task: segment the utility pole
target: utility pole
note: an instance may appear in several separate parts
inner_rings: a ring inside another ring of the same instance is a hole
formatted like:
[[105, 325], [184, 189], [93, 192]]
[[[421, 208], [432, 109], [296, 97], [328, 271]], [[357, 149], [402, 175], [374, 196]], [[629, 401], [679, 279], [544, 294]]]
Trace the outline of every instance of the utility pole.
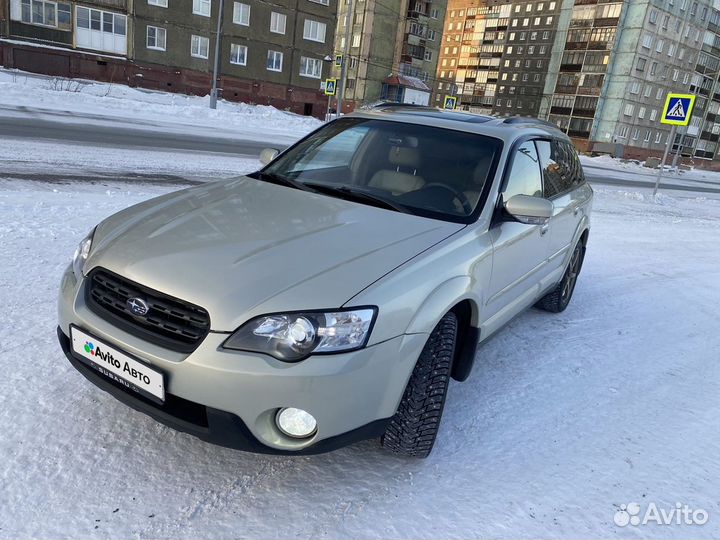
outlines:
[[224, 8], [224, 0], [219, 0], [219, 8], [216, 33], [216, 37], [214, 61], [211, 92], [210, 95], [210, 109], [217, 109], [217, 104], [218, 90], [217, 83], [220, 60], [220, 53], [221, 33]]
[[341, 69], [340, 82], [337, 101], [337, 117], [339, 117], [342, 112], [342, 107], [346, 85], [346, 79], [348, 58], [350, 47], [350, 42], [352, 35], [352, 20], [354, 0], [349, 0], [345, 20], [346, 25], [345, 40]]

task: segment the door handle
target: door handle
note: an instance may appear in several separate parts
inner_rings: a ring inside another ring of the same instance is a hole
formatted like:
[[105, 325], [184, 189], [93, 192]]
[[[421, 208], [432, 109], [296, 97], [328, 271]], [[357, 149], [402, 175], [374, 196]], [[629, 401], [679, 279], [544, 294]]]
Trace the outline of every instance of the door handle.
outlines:
[[577, 216], [580, 211], [580, 207], [579, 206], [574, 208], [573, 213], [574, 216]]
[[541, 236], [543, 236], [547, 233], [549, 226], [550, 225], [546, 224], [541, 226], [540, 231]]

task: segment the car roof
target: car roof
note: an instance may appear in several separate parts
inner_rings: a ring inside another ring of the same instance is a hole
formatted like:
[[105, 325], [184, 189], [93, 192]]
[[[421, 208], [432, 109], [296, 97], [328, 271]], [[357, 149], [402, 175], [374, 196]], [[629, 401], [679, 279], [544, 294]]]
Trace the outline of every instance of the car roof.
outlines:
[[463, 111], [453, 111], [430, 107], [394, 104], [378, 105], [371, 109], [359, 109], [345, 116], [416, 124], [440, 128], [473, 133], [494, 137], [510, 144], [520, 137], [527, 136], [554, 137], [569, 141], [568, 137], [553, 124], [535, 118], [521, 117], [507, 117], [503, 118]]

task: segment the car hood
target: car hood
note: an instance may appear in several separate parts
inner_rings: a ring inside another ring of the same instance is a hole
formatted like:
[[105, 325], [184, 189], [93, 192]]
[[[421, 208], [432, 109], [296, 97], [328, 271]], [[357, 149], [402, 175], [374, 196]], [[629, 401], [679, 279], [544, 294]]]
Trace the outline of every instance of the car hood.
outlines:
[[101, 266], [148, 287], [204, 307], [210, 314], [212, 331], [232, 331], [252, 317], [266, 313], [341, 307], [347, 300], [384, 275], [424, 250], [462, 229], [464, 225], [414, 216], [272, 184], [247, 177], [202, 185], [139, 204], [110, 217], [98, 226], [86, 270]]

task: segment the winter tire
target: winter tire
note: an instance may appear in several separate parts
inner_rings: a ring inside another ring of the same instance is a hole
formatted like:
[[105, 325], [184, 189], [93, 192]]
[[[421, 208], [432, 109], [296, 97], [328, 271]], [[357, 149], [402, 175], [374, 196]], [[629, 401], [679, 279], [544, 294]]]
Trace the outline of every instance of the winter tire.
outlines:
[[433, 447], [439, 427], [445, 402], [450, 376], [457, 337], [458, 320], [454, 313], [450, 312], [443, 317], [434, 329], [421, 353], [408, 383], [396, 414], [391, 419], [381, 440], [381, 445], [388, 450], [401, 455], [424, 458], [429, 455]]
[[585, 252], [585, 246], [581, 239], [576, 246], [570, 260], [562, 279], [554, 289], [539, 300], [534, 306], [538, 308], [553, 313], [560, 313], [566, 309], [570, 301], [583, 263]]

